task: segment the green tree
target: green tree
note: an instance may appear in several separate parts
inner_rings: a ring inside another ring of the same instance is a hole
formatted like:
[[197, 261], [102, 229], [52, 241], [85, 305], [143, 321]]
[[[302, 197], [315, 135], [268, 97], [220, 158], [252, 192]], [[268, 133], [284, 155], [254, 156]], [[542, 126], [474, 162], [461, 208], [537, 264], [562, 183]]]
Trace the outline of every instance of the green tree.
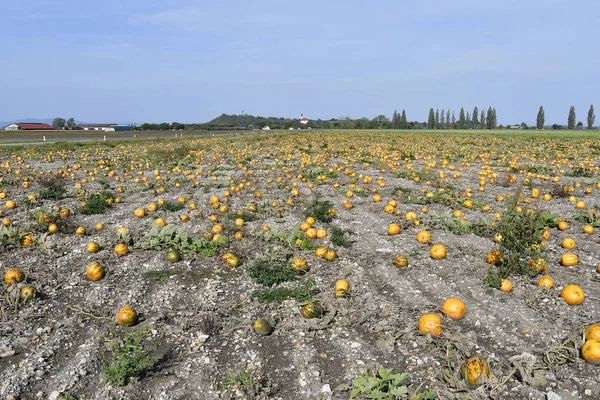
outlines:
[[576, 118], [575, 107], [573, 106], [571, 106], [569, 111], [568, 120], [568, 126], [567, 124], [568, 129], [574, 129], [576, 122]]
[[451, 126], [452, 129], [456, 129], [456, 119], [454, 111], [452, 111]]
[[471, 120], [470, 113], [468, 110], [466, 114], [465, 126], [468, 130], [470, 127]]
[[465, 116], [464, 107], [463, 109], [462, 106], [459, 114], [458, 125], [458, 129], [465, 129]]
[[65, 119], [58, 117], [54, 119], [52, 125], [56, 130], [63, 129], [65, 128], [66, 123]]
[[478, 127], [479, 123], [479, 111], [477, 106], [475, 106], [472, 115], [472, 125], [473, 129], [476, 129]]
[[67, 129], [72, 130], [76, 128], [76, 124], [74, 118], [72, 117], [66, 121], [66, 125]]
[[480, 122], [482, 129], [485, 129], [486, 127], [486, 114], [484, 106], [483, 108], [482, 106], [481, 111]]
[[440, 114], [440, 123], [439, 127], [442, 129], [446, 128], [445, 127], [445, 111], [443, 108]]
[[497, 118], [496, 109], [494, 108], [492, 108], [492, 120], [491, 129], [496, 129], [497, 125]]
[[403, 129], [407, 129], [408, 126], [406, 114], [405, 110], [403, 108], [402, 113], [400, 119], [400, 128]]
[[397, 111], [398, 110], [394, 110], [393, 116], [392, 119], [392, 128], [394, 129], [398, 129], [399, 127], [399, 115]]
[[592, 103], [588, 112], [587, 121], [587, 125], [588, 129], [592, 129], [595, 122], [595, 116], [593, 104]]
[[446, 112], [446, 129], [450, 129], [451, 127], [451, 111], [448, 109]]
[[434, 129], [435, 127], [435, 114], [433, 108], [430, 108], [427, 126], [427, 129]]
[[545, 120], [545, 113], [543, 107], [544, 106], [540, 106], [537, 116], [536, 125], [537, 129], [539, 130], [543, 129], [544, 124]]

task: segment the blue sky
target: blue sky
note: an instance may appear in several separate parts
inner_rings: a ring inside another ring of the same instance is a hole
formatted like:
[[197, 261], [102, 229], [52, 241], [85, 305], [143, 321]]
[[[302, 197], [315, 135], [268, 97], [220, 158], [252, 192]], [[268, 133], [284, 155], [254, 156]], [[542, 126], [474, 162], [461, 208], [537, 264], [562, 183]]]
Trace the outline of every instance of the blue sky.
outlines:
[[85, 122], [205, 122], [222, 113], [296, 117], [303, 113], [310, 118], [369, 117], [405, 109], [409, 120], [426, 120], [429, 107], [457, 110], [491, 106], [497, 109], [499, 123], [534, 122], [540, 104], [546, 109], [546, 122], [566, 124], [569, 107], [575, 105], [578, 119], [585, 122], [590, 103], [600, 107], [600, 55], [598, 51], [600, 3], [596, 0], [528, 0], [316, 1], [290, 2], [286, 1], [96, 0], [7, 0], [0, 2], [0, 44], [3, 59], [0, 63], [0, 121], [24, 118], [74, 117]]

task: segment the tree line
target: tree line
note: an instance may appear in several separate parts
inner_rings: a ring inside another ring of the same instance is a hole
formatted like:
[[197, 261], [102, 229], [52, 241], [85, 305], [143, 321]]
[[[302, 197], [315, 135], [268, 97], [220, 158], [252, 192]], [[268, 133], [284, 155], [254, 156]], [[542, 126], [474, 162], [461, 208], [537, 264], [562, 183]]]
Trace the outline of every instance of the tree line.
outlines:
[[[575, 129], [576, 127], [579, 129], [583, 129], [584, 124], [580, 121], [576, 123], [576, 116], [575, 107], [571, 106], [568, 113], [566, 129]], [[544, 106], [540, 106], [537, 116], [536, 121], [536, 129], [543, 129], [545, 121], [545, 113], [543, 107]], [[588, 110], [587, 119], [587, 129], [593, 129], [595, 121], [595, 113], [593, 103]], [[565, 129], [565, 126], [557, 124], [553, 124], [551, 129]]]

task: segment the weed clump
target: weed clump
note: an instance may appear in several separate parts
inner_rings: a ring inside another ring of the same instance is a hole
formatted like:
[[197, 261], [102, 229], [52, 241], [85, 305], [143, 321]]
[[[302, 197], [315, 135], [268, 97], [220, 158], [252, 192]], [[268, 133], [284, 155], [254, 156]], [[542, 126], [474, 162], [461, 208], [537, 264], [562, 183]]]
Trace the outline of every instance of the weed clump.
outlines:
[[103, 378], [104, 382], [114, 386], [126, 386], [134, 377], [141, 377], [145, 372], [153, 367], [158, 362], [159, 358], [153, 355], [156, 347], [147, 343], [149, 333], [151, 329], [140, 329], [126, 332], [123, 337], [119, 337], [107, 339], [111, 347], [111, 354], [110, 361], [104, 363], [104, 374]]
[[333, 207], [333, 203], [328, 200], [321, 200], [318, 192], [315, 192], [313, 197], [306, 205], [306, 217], [313, 217], [317, 220], [321, 222], [328, 223], [332, 221], [335, 215], [335, 211]]
[[58, 178], [51, 178], [41, 182], [41, 188], [39, 193], [38, 198], [42, 200], [60, 200], [64, 199], [67, 192], [65, 185], [62, 179]]
[[79, 209], [80, 214], [88, 215], [103, 214], [112, 204], [114, 200], [114, 195], [110, 192], [105, 190], [97, 194], [93, 194], [86, 199], [85, 205]]

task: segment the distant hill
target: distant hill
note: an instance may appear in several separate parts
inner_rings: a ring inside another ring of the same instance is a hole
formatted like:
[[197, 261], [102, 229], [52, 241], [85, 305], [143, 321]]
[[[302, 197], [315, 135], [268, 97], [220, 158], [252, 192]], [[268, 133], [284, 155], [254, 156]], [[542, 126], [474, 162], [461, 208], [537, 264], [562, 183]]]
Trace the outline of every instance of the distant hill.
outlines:
[[[0, 121], [0, 127], [4, 127], [16, 122], [31, 123], [44, 123], [52, 125], [54, 118], [23, 118], [21, 119], [16, 119], [8, 121]], [[77, 120], [75, 120], [76, 124], [97, 123], [103, 123], [107, 121], [99, 121], [88, 122]], [[136, 125], [132, 122], [123, 122], [121, 123], [117, 122], [117, 124], [126, 126], [131, 125]], [[108, 121], [109, 122], [113, 123], [112, 121]]]

